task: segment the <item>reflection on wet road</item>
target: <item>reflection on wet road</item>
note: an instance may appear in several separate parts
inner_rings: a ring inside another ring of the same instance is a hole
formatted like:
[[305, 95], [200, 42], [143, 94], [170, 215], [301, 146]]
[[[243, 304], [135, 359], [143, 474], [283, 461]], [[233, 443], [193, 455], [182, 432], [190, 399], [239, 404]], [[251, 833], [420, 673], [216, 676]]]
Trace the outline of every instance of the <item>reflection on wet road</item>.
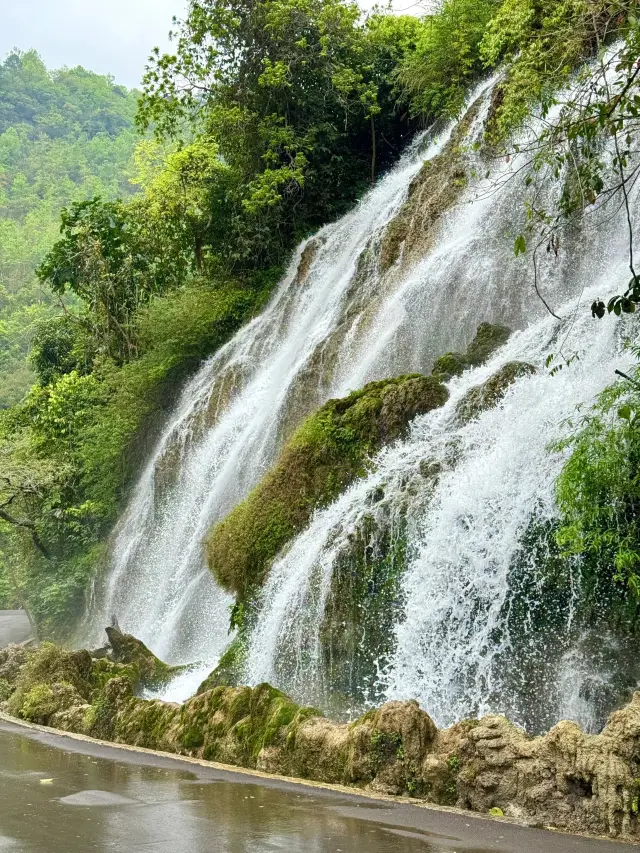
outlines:
[[0, 721], [0, 853], [89, 853], [93, 851], [175, 853], [364, 853], [487, 853], [498, 850], [507, 853], [618, 853], [636, 848], [608, 842], [592, 841], [392, 803], [372, 801], [352, 796], [263, 780], [180, 763], [169, 758], [140, 755], [57, 737], [21, 731]]

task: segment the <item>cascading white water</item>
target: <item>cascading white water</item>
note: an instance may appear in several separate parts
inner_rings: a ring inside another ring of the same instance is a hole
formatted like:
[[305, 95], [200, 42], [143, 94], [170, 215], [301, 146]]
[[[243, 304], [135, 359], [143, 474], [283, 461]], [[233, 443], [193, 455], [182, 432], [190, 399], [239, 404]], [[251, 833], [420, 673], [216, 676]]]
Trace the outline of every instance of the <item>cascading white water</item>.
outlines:
[[[370, 380], [412, 371], [428, 372], [435, 357], [450, 349], [465, 348], [480, 321], [502, 322], [528, 330], [515, 336], [491, 363], [450, 382], [451, 400], [442, 410], [416, 421], [407, 440], [381, 453], [372, 473], [319, 513], [272, 567], [250, 644], [245, 673], [250, 681], [271, 680], [301, 698], [316, 698], [321, 671], [320, 630], [334, 565], [364, 513], [372, 512], [371, 491], [382, 487], [387, 507], [403, 503], [411, 549], [404, 585], [406, 617], [396, 628], [395, 655], [379, 674], [379, 686], [387, 695], [416, 697], [442, 722], [497, 705], [500, 654], [510, 643], [504, 631], [496, 641], [501, 613], [508, 594], [508, 569], [535, 506], [541, 519], [554, 516], [552, 485], [562, 459], [546, 452], [546, 442], [560, 435], [560, 421], [612, 380], [612, 366], [622, 365], [611, 321], [593, 326], [588, 315], [586, 294], [575, 313], [569, 298], [594, 285], [601, 297], [624, 281], [625, 234], [614, 217], [591, 234], [586, 228], [567, 234], [561, 257], [544, 260], [540, 286], [570, 320], [557, 327], [534, 294], [527, 258], [513, 258], [514, 224], [522, 218], [522, 186], [515, 163], [503, 163], [491, 181], [504, 184], [499, 192], [487, 193], [487, 181], [475, 181], [441, 223], [439, 236], [423, 261], [408, 273], [400, 265], [382, 275], [377, 262], [381, 235], [398, 210], [424, 160], [442, 151], [452, 127], [432, 140], [416, 144], [354, 211], [316, 235], [308, 275], [298, 281], [298, 263], [309, 243], [301, 246], [269, 307], [207, 362], [185, 389], [115, 533], [108, 582], [92, 620], [94, 638], [111, 615], [170, 662], [203, 661], [202, 667], [173, 686], [166, 698], [184, 699], [217, 661], [227, 642], [229, 596], [217, 587], [203, 562], [202, 541], [212, 522], [223, 517], [263, 475], [284, 439], [303, 417], [331, 396], [340, 396]], [[541, 372], [516, 383], [501, 406], [468, 425], [454, 425], [454, 406], [462, 394], [512, 357], [535, 363]], [[581, 351], [581, 359], [553, 378], [544, 374], [545, 355], [562, 347], [564, 353]], [[420, 483], [420, 461], [445, 461], [438, 485]], [[478, 137], [489, 103], [491, 80], [470, 98], [482, 97], [482, 107], [468, 136]], [[456, 465], [447, 471], [454, 438]]]
[[[308, 242], [300, 247], [269, 306], [209, 360], [187, 386], [138, 483], [133, 496], [115, 532], [106, 589], [99, 594], [86, 641], [98, 642], [105, 624], [115, 615], [123, 629], [133, 632], [168, 661], [200, 660], [205, 670], [215, 664], [228, 641], [230, 597], [218, 588], [204, 564], [202, 541], [211, 523], [225, 515], [251, 488], [268, 467], [284, 437], [311, 411], [337, 391], [334, 373], [341, 361], [331, 357], [349, 338], [358, 341], [358, 323], [389, 285], [373, 270], [358, 271], [359, 259], [378, 238], [404, 200], [411, 181], [425, 161], [443, 149], [454, 125], [436, 136], [421, 138], [351, 213], [313, 237], [314, 257], [304, 281], [297, 281], [298, 265]], [[362, 287], [353, 287], [359, 276]]]
[[[567, 320], [559, 323], [549, 316], [517, 335], [486, 365], [450, 382], [451, 397], [443, 408], [415, 420], [408, 438], [378, 454], [372, 474], [356, 483], [332, 505], [316, 513], [310, 525], [273, 565], [264, 593], [244, 672], [249, 684], [271, 679], [304, 701], [318, 701], [317, 674], [320, 668], [319, 637], [335, 562], [372, 508], [371, 496], [382, 491], [386, 501], [400, 505], [410, 499], [412, 552], [403, 581], [405, 619], [396, 627], [396, 651], [381, 678], [387, 698], [417, 698], [442, 726], [472, 714], [505, 709], [516, 715], [523, 709], [507, 707], [501, 676], [510, 641], [501, 628], [510, 591], [509, 573], [533, 514], [539, 522], [555, 519], [554, 485], [565, 456], [550, 451], [549, 442], [567, 432], [566, 420], [611, 382], [616, 368], [626, 369], [634, 358], [621, 348], [620, 326], [612, 321], [594, 325], [584, 303], [603, 291], [592, 288], [578, 305], [570, 303], [562, 307]], [[462, 423], [455, 410], [466, 393], [511, 361], [525, 361], [538, 367], [538, 373], [517, 380], [502, 403], [469, 423]], [[589, 724], [589, 708], [578, 704], [578, 686], [575, 681], [555, 698], [557, 716], [571, 716]], [[581, 357], [552, 377], [544, 367], [546, 356], [556, 348], [562, 339], [570, 352]], [[425, 461], [440, 471], [436, 488], [420, 471]]]

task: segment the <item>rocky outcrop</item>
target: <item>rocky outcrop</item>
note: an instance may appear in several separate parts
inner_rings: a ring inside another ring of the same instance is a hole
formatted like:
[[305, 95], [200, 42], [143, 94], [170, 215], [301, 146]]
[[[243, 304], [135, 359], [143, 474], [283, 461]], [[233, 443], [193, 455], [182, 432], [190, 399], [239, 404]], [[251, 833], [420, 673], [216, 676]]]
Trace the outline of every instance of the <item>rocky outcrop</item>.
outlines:
[[139, 640], [131, 635], [123, 633], [118, 627], [112, 626], [105, 629], [110, 646], [110, 652], [109, 657], [115, 662], [134, 666], [137, 672], [137, 684], [149, 688], [157, 688], [162, 686], [186, 668], [182, 666], [169, 666], [159, 659]]
[[464, 422], [472, 420], [485, 411], [498, 405], [506, 393], [508, 389], [517, 379], [537, 372], [536, 367], [526, 362], [508, 362], [484, 383], [470, 389], [458, 404], [456, 410], [459, 419]]
[[411, 374], [370, 383], [345, 398], [330, 400], [303, 423], [286, 445], [275, 464], [249, 496], [212, 530], [206, 544], [209, 566], [224, 587], [236, 593], [240, 601], [245, 600], [251, 591], [262, 584], [271, 562], [285, 544], [307, 525], [315, 508], [331, 502], [357, 477], [365, 473], [371, 454], [402, 435], [413, 418], [444, 405], [449, 393], [437, 377]]
[[434, 803], [452, 805], [487, 814], [503, 814], [534, 824], [640, 841], [640, 692], [626, 707], [612, 714], [600, 735], [585, 735], [575, 723], [561, 722], [543, 736], [534, 739], [500, 715], [464, 721], [440, 732], [416, 702], [388, 702], [351, 723], [338, 723], [325, 718], [316, 709], [300, 707], [287, 696], [265, 683], [256, 687], [217, 687], [200, 693], [181, 705], [136, 697], [135, 688], [139, 672], [135, 659], [122, 654], [122, 661], [92, 658], [88, 652], [67, 652], [49, 644], [34, 652], [12, 647], [0, 652], [0, 673], [9, 695], [0, 706], [21, 718], [114, 741], [308, 779], [356, 786], [380, 793], [406, 795]]
[[469, 345], [465, 353], [455, 352], [448, 352], [438, 358], [433, 365], [432, 374], [444, 380], [461, 375], [466, 368], [478, 366], [486, 362], [497, 349], [505, 344], [511, 334], [511, 330], [505, 326], [497, 324], [482, 323], [478, 328], [475, 337]]
[[443, 215], [457, 203], [468, 183], [468, 163], [465, 141], [470, 128], [478, 113], [478, 102], [467, 111], [464, 118], [457, 126], [441, 153], [426, 161], [420, 171], [411, 182], [406, 200], [395, 217], [388, 225], [383, 236], [380, 252], [380, 267], [383, 273], [397, 263], [409, 265], [424, 257], [436, 237], [438, 224]]

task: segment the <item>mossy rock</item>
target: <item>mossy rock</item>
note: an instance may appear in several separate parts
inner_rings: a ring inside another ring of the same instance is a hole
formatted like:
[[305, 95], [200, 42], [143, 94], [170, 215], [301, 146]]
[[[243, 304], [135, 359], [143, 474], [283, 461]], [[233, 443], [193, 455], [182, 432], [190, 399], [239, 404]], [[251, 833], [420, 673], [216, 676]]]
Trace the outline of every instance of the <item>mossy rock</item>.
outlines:
[[36, 723], [47, 725], [53, 715], [67, 710], [72, 707], [83, 705], [83, 699], [73, 685], [65, 682], [51, 684], [43, 683], [35, 684], [25, 693], [21, 695], [20, 705], [17, 709], [14, 703], [10, 702], [11, 711], [23, 719]]
[[478, 113], [479, 101], [468, 110], [453, 132], [440, 154], [425, 162], [410, 184], [405, 202], [387, 226], [382, 236], [379, 259], [380, 270], [384, 273], [400, 260], [406, 264], [414, 263], [423, 257], [436, 238], [438, 231], [438, 224], [444, 214], [457, 203], [464, 188], [468, 182], [467, 172], [468, 168], [465, 140], [470, 128]]
[[[181, 666], [170, 666], [159, 659], [150, 651], [144, 643], [133, 636], [122, 632], [116, 627], [107, 627], [106, 631], [112, 650], [113, 659], [117, 663], [134, 667], [138, 674], [137, 683], [133, 682], [135, 690], [139, 686], [147, 688], [154, 688], [161, 687], [189, 667]], [[127, 676], [131, 675], [131, 670], [116, 674]], [[94, 672], [99, 669], [97, 660], [93, 666]]]
[[413, 418], [443, 405], [448, 398], [448, 391], [436, 377], [411, 374], [369, 384], [345, 398], [331, 400], [305, 421], [285, 446], [277, 462], [248, 497], [210, 532], [206, 545], [209, 566], [224, 587], [244, 599], [250, 590], [261, 587], [271, 562], [282, 548], [307, 525], [315, 508], [331, 503], [357, 477], [363, 475], [368, 468], [370, 456], [384, 445], [402, 436]]
[[196, 695], [203, 693], [216, 687], [236, 685], [241, 675], [244, 662], [246, 658], [247, 650], [246, 639], [239, 634], [231, 643], [222, 656], [216, 667], [199, 686]]
[[433, 375], [447, 379], [452, 377], [461, 375], [470, 364], [464, 354], [456, 352], [448, 352], [437, 359], [434, 363], [432, 371]]
[[458, 404], [456, 411], [459, 419], [463, 422], [467, 422], [477, 417], [483, 412], [497, 405], [504, 396], [508, 388], [519, 378], [526, 375], [530, 375], [537, 372], [535, 366], [524, 362], [508, 362], [488, 380], [483, 384], [470, 389]]
[[482, 364], [487, 361], [495, 351], [506, 343], [512, 332], [508, 327], [501, 325], [495, 325], [487, 323], [482, 323], [478, 328], [475, 337], [467, 349], [466, 354], [466, 359], [469, 364], [475, 366]]
[[[51, 697], [44, 687], [52, 688], [56, 685], [69, 685], [80, 701], [89, 701], [93, 689], [91, 681], [92, 659], [87, 651], [67, 651], [50, 643], [44, 643], [40, 648], [29, 652], [15, 680], [14, 690], [7, 703], [9, 713], [36, 721], [55, 712], [64, 709], [65, 700], [60, 691], [55, 694], [61, 699], [60, 708], [51, 708], [47, 702]], [[22, 713], [26, 702], [28, 711]], [[46, 706], [46, 713], [39, 711]]]

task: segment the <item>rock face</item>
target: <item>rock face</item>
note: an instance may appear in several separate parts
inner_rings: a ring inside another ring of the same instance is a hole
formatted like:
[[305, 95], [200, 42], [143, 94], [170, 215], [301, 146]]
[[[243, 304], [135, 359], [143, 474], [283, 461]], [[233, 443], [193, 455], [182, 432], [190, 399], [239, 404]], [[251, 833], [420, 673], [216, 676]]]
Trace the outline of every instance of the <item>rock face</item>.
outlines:
[[426, 162], [411, 183], [407, 198], [396, 216], [388, 225], [383, 236], [380, 255], [380, 266], [383, 273], [397, 263], [409, 265], [425, 255], [435, 239], [442, 216], [448, 212], [459, 199], [468, 182], [468, 159], [464, 145], [465, 138], [478, 112], [477, 102], [467, 112], [464, 118], [456, 128], [441, 153]]
[[266, 683], [255, 687], [216, 687], [198, 694], [182, 705], [135, 697], [140, 675], [136, 643], [121, 643], [118, 662], [108, 658], [95, 659], [86, 651], [68, 652], [49, 644], [36, 651], [10, 647], [0, 652], [1, 707], [19, 717], [55, 727], [125, 743], [314, 780], [351, 785], [382, 793], [409, 795], [430, 802], [520, 818], [532, 823], [640, 841], [640, 693], [636, 693], [629, 705], [611, 715], [601, 735], [585, 735], [575, 723], [561, 722], [542, 737], [532, 738], [500, 715], [465, 721], [441, 731], [415, 701], [387, 703], [351, 723], [334, 723], [312, 708], [303, 708]]
[[507, 326], [483, 323], [478, 328], [475, 336], [465, 353], [455, 352], [446, 353], [435, 361], [432, 371], [433, 375], [446, 380], [452, 377], [461, 375], [465, 369], [483, 364], [500, 347], [505, 344], [512, 332]]

